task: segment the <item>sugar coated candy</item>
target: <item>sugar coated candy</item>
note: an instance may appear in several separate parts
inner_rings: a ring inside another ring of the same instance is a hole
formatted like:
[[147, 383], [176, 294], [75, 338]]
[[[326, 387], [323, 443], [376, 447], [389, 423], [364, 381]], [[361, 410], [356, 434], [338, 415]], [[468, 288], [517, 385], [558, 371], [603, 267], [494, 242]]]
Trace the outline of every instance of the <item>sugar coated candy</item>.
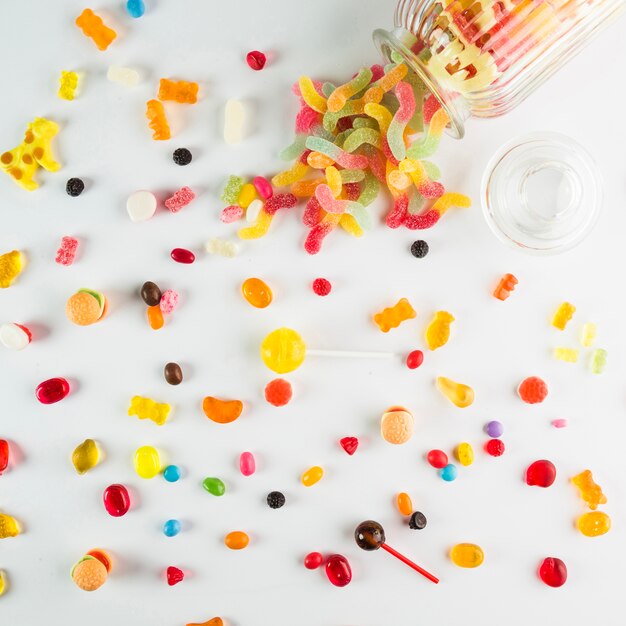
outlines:
[[325, 564], [325, 572], [329, 581], [335, 586], [340, 587], [345, 587], [352, 581], [352, 573], [350, 565], [346, 557], [338, 554], [333, 554], [328, 557]]
[[246, 57], [246, 61], [249, 67], [255, 71], [259, 71], [263, 69], [266, 65], [267, 59], [266, 55], [262, 52], [254, 50], [247, 53]]
[[98, 49], [102, 51], [106, 50], [115, 39], [117, 35], [115, 31], [104, 24], [103, 20], [90, 9], [86, 8], [76, 20], [76, 25], [82, 30], [84, 35], [92, 39]]
[[158, 403], [149, 398], [138, 396], [134, 396], [131, 401], [128, 411], [128, 416], [136, 416], [141, 420], [148, 419], [159, 425], [165, 424], [171, 409], [170, 405], [165, 403]]
[[611, 527], [611, 519], [606, 513], [599, 511], [592, 511], [584, 514], [579, 517], [576, 522], [576, 525], [579, 531], [584, 535], [588, 537], [593, 537], [600, 536], [607, 533]]
[[61, 241], [61, 244], [56, 253], [55, 262], [61, 265], [70, 266], [74, 262], [78, 245], [78, 241], [75, 237], [64, 236]]
[[109, 66], [107, 73], [107, 79], [112, 82], [131, 87], [137, 85], [140, 79], [139, 73], [135, 70], [131, 68], [119, 66]]
[[359, 443], [358, 438], [354, 437], [343, 437], [339, 442], [341, 446], [348, 455], [352, 456], [356, 451], [358, 447]]
[[303, 339], [295, 330], [283, 327], [276, 330], [267, 335], [263, 341], [260, 350], [262, 359], [266, 366], [273, 371], [279, 374], [285, 374], [295, 370], [301, 366], [304, 361], [306, 354], [306, 345]]
[[266, 501], [268, 505], [271, 509], [278, 509], [283, 507], [286, 501], [285, 495], [281, 492], [277, 491], [272, 491], [266, 496]]
[[402, 492], [397, 495], [396, 500], [396, 504], [398, 509], [401, 514], [407, 516], [411, 515], [413, 511], [413, 507], [411, 499], [408, 493]]
[[429, 246], [427, 242], [423, 240], [415, 240], [411, 246], [411, 254], [416, 258], [422, 258], [426, 257], [429, 252]]
[[164, 291], [161, 297], [159, 304], [159, 308], [161, 309], [162, 313], [169, 314], [173, 312], [178, 304], [179, 294], [173, 290], [169, 289]]
[[179, 467], [175, 465], [168, 465], [163, 471], [163, 476], [166, 481], [171, 483], [176, 482], [180, 479], [181, 475], [181, 471]]
[[77, 473], [82, 475], [97, 465], [99, 460], [100, 455], [98, 447], [96, 443], [93, 439], [87, 439], [77, 446], [72, 453], [72, 462]]
[[447, 464], [445, 467], [441, 468], [439, 474], [442, 479], [447, 482], [451, 482], [457, 479], [458, 471], [456, 466], [452, 464]]
[[414, 423], [413, 415], [405, 408], [396, 406], [390, 408], [382, 415], [380, 428], [382, 437], [388, 442], [396, 445], [405, 443], [409, 441], [413, 435]]
[[22, 271], [23, 267], [23, 262], [21, 253], [19, 251], [16, 250], [0, 255], [0, 288], [8, 288], [19, 275]]
[[74, 100], [76, 91], [78, 86], [78, 73], [71, 71], [62, 71], [59, 81], [59, 89], [57, 94], [59, 98], [70, 101]]
[[485, 427], [485, 431], [487, 435], [492, 438], [498, 438], [502, 436], [503, 432], [503, 426], [501, 422], [494, 420], [487, 423]]
[[150, 99], [146, 105], [146, 117], [149, 122], [148, 126], [153, 132], [152, 138], [156, 141], [160, 141], [169, 140], [171, 137], [171, 130], [162, 103], [154, 99]]
[[422, 365], [424, 358], [423, 352], [420, 350], [414, 350], [408, 354], [406, 360], [406, 364], [409, 369], [416, 369]]
[[523, 380], [518, 387], [517, 391], [520, 399], [529, 404], [536, 404], [544, 401], [548, 394], [548, 386], [541, 378], [533, 376]]
[[224, 542], [227, 547], [232, 550], [238, 550], [243, 549], [247, 547], [249, 543], [249, 536], [245, 532], [239, 531], [234, 531], [229, 533], [228, 533], [224, 539]]
[[29, 329], [23, 325], [15, 323], [7, 323], [0, 325], [0, 343], [5, 347], [11, 350], [19, 351], [28, 346], [32, 339], [32, 335]]
[[142, 286], [140, 292], [141, 297], [145, 304], [150, 307], [159, 305], [162, 295], [160, 288], [152, 281], [146, 281]]
[[332, 290], [332, 285], [327, 279], [323, 278], [317, 278], [312, 282], [312, 287], [313, 291], [316, 295], [324, 297], [330, 294]]
[[71, 197], [77, 197], [81, 195], [85, 188], [85, 184], [83, 180], [76, 177], [71, 177], [66, 183], [66, 193]]
[[280, 378], [270, 381], [265, 388], [264, 393], [266, 401], [273, 406], [280, 407], [287, 405], [292, 397], [293, 393], [291, 384], [287, 380]]
[[467, 385], [460, 383], [458, 383], [448, 378], [442, 377], [438, 377], [436, 381], [438, 389], [456, 406], [460, 408], [466, 408], [473, 404], [475, 395], [473, 389]]
[[301, 476], [301, 482], [305, 487], [309, 487], [315, 484], [321, 480], [324, 474], [323, 468], [319, 466], [313, 466], [305, 471]]
[[584, 347], [590, 347], [594, 344], [597, 334], [597, 328], [596, 324], [592, 323], [584, 323], [581, 334], [581, 345]]
[[181, 524], [179, 520], [175, 519], [170, 519], [165, 522], [163, 528], [163, 532], [165, 536], [169, 537], [173, 537], [179, 534], [181, 530]]
[[213, 477], [206, 477], [203, 482], [203, 488], [209, 493], [215, 496], [223, 496], [226, 490], [225, 484], [219, 478]]
[[539, 460], [534, 462], [527, 468], [525, 477], [527, 485], [545, 488], [550, 487], [554, 482], [556, 478], [556, 468], [553, 463], [547, 460]]
[[540, 579], [547, 585], [551, 587], [558, 588], [565, 584], [567, 577], [567, 568], [565, 564], [561, 559], [554, 557], [547, 557], [541, 563], [538, 571]]
[[465, 442], [458, 445], [455, 450], [455, 456], [461, 465], [468, 466], [472, 464], [474, 460], [474, 452], [471, 444]]
[[240, 176], [230, 175], [227, 181], [222, 192], [221, 199], [224, 203], [231, 205], [236, 205], [245, 182]]
[[427, 345], [430, 350], [435, 350], [443, 346], [448, 342], [450, 334], [450, 324], [456, 320], [451, 314], [445, 311], [438, 311], [426, 330], [426, 339]]
[[478, 545], [470, 543], [461, 543], [455, 545], [450, 552], [450, 558], [455, 565], [465, 568], [474, 568], [480, 566], [484, 560], [484, 552]]
[[607, 351], [603, 349], [597, 349], [593, 351], [591, 358], [591, 370], [593, 374], [602, 374], [605, 368], [607, 363], [608, 355]]
[[244, 105], [242, 101], [235, 99], [229, 99], [226, 103], [224, 113], [224, 129], [223, 133], [225, 142], [230, 145], [234, 145], [240, 143], [243, 137], [244, 128], [246, 113]]
[[416, 312], [406, 298], [402, 298], [397, 304], [392, 307], [384, 309], [383, 311], [375, 315], [373, 319], [382, 332], [388, 332], [393, 328], [398, 327], [402, 322], [416, 317]]
[[110, 557], [104, 552], [100, 550], [93, 550], [88, 553], [73, 566], [70, 573], [72, 579], [79, 589], [90, 592], [98, 589], [105, 583], [111, 570], [112, 563]]
[[558, 360], [569, 363], [575, 363], [578, 361], [579, 353], [578, 349], [572, 348], [558, 347], [554, 349], [554, 357]]
[[575, 306], [567, 302], [563, 302], [559, 307], [556, 312], [552, 320], [552, 325], [556, 328], [560, 330], [565, 330], [565, 328], [568, 323], [572, 318], [576, 310]]
[[603, 493], [602, 488], [594, 481], [591, 470], [585, 470], [572, 478], [572, 483], [579, 489], [579, 493], [590, 509], [595, 510], [600, 504], [604, 504], [608, 501], [606, 497]]
[[150, 326], [153, 330], [157, 330], [161, 329], [164, 325], [164, 320], [163, 313], [160, 306], [156, 305], [157, 306], [149, 306], [146, 311], [148, 322]]
[[423, 530], [427, 524], [427, 520], [425, 515], [418, 511], [414, 511], [409, 520], [409, 528], [413, 530]]
[[175, 248], [171, 251], [170, 255], [173, 260], [178, 263], [185, 264], [191, 264], [195, 262], [195, 254], [189, 250], [182, 248]]
[[0, 513], [0, 539], [16, 537], [20, 534], [20, 529], [17, 520], [8, 514], [4, 514]]
[[304, 565], [307, 569], [312, 570], [319, 568], [323, 564], [324, 560], [323, 555], [318, 552], [311, 552], [305, 556], [304, 561]]
[[107, 512], [113, 517], [122, 517], [128, 512], [131, 503], [129, 493], [126, 487], [120, 484], [114, 484], [109, 486], [104, 490], [103, 497], [104, 506]]
[[53, 404], [62, 400], [70, 393], [70, 386], [68, 382], [65, 378], [58, 377], [44, 381], [37, 386], [34, 394], [41, 404]]
[[162, 78], [159, 84], [158, 99], [164, 101], [174, 101], [179, 103], [194, 104], [197, 102], [197, 97], [199, 86], [196, 82], [174, 81], [168, 79]]
[[81, 326], [85, 326], [93, 324], [99, 321], [106, 315], [107, 305], [106, 297], [101, 293], [94, 290], [86, 289], [80, 289], [68, 299], [66, 303], [66, 315], [69, 320], [75, 324]]
[[490, 439], [484, 446], [485, 451], [491, 456], [496, 457], [502, 456], [505, 451], [505, 446], [504, 442], [499, 439]]
[[145, 11], [145, 5], [143, 0], [127, 0], [126, 4], [126, 8], [129, 15], [133, 18], [138, 18], [144, 15]]
[[8, 441], [4, 439], [0, 439], [0, 476], [7, 468], [9, 463], [10, 455], [10, 450], [9, 446]]
[[427, 460], [430, 465], [435, 468], [441, 469], [448, 465], [448, 455], [444, 451], [436, 449], [432, 449], [427, 454]]
[[250, 452], [246, 451], [241, 453], [239, 463], [240, 470], [243, 476], [250, 476], [254, 474], [256, 470], [256, 463], [254, 455]]
[[172, 158], [174, 163], [180, 166], [185, 166], [191, 163], [193, 158], [192, 154], [190, 150], [186, 148], [178, 148], [173, 151]]
[[173, 586], [183, 581], [184, 579], [184, 572], [180, 569], [173, 566], [169, 566], [166, 571], [166, 579], [169, 586]]
[[170, 362], [165, 365], [164, 370], [164, 377], [167, 383], [174, 386], [179, 385], [183, 380], [183, 373], [182, 369], [178, 363]]
[[165, 206], [170, 212], [175, 213], [191, 203], [195, 198], [195, 193], [188, 186], [183, 186], [163, 202]]
[[242, 285], [241, 290], [244, 297], [249, 304], [256, 308], [265, 308], [271, 304], [273, 297], [271, 289], [265, 282], [258, 278], [248, 278]]
[[159, 474], [161, 469], [161, 462], [159, 453], [153, 446], [142, 446], [136, 450], [134, 457], [134, 465], [136, 473], [142, 478], [147, 479], [153, 478]]
[[206, 396], [203, 401], [203, 410], [206, 416], [213, 421], [220, 424], [225, 424], [230, 423], [239, 418], [243, 410], [243, 403], [238, 400], [224, 400], [210, 396]]
[[518, 283], [517, 279], [514, 275], [510, 274], [505, 274], [500, 281], [494, 292], [494, 297], [502, 301], [508, 299], [512, 292], [515, 288]]
[[228, 240], [217, 238], [210, 238], [205, 245], [205, 249], [208, 254], [221, 256], [227, 258], [233, 258], [238, 255], [239, 250], [237, 244]]

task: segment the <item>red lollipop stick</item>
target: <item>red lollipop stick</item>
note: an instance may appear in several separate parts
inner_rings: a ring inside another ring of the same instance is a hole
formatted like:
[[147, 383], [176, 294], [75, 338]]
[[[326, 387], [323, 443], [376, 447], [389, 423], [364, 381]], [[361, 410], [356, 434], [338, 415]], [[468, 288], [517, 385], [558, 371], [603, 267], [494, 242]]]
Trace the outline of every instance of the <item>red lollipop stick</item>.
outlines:
[[392, 548], [386, 543], [382, 543], [380, 547], [397, 558], [404, 563], [431, 581], [436, 584], [439, 582], [439, 579], [409, 559]]

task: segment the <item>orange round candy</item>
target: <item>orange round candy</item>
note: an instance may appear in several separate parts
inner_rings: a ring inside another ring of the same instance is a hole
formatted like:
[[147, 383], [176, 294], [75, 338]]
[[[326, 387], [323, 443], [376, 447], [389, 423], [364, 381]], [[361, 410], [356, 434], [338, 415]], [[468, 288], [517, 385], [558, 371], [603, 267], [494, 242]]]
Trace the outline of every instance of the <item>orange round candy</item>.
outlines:
[[71, 573], [72, 578], [77, 586], [84, 591], [95, 591], [106, 582], [108, 575], [107, 569], [101, 561], [92, 556], [87, 556], [76, 564]]
[[249, 543], [249, 539], [248, 535], [244, 532], [240, 531], [234, 531], [227, 534], [224, 540], [225, 545], [232, 550], [238, 550], [243, 549], [247, 547]]
[[105, 315], [106, 309], [106, 301], [102, 295], [102, 304], [95, 295], [86, 291], [79, 291], [71, 296], [66, 303], [66, 314], [69, 320], [78, 325], [85, 326], [90, 325], [98, 321]]
[[257, 308], [266, 308], [272, 301], [273, 297], [271, 289], [265, 282], [258, 278], [248, 278], [242, 285], [242, 294], [248, 303]]
[[203, 403], [203, 411], [208, 418], [217, 423], [226, 424], [235, 421], [241, 415], [243, 408], [243, 403], [238, 400], [234, 400], [228, 401], [219, 399], [214, 397], [209, 396], [204, 398]]
[[413, 424], [414, 420], [412, 414], [403, 407], [392, 407], [381, 417], [381, 435], [387, 442], [398, 445], [403, 444], [410, 440], [413, 434]]

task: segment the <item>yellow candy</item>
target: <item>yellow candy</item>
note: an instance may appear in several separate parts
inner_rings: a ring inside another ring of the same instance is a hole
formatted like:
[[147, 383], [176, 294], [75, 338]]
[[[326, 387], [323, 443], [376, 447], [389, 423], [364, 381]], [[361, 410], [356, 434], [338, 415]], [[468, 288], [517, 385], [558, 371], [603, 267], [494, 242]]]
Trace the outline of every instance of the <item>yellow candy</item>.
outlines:
[[429, 349], [433, 351], [443, 346], [448, 342], [450, 334], [450, 324], [456, 320], [451, 314], [445, 311], [438, 311], [426, 330], [426, 341]]
[[302, 76], [299, 80], [299, 85], [302, 97], [308, 106], [318, 112], [324, 114], [327, 110], [327, 100], [317, 92], [312, 80], [306, 76]]
[[339, 224], [344, 231], [356, 237], [360, 237], [363, 236], [364, 232], [352, 215], [347, 214], [343, 214], [340, 219]]
[[374, 103], [369, 103], [365, 105], [364, 110], [367, 115], [372, 118], [378, 123], [381, 134], [386, 136], [388, 129], [393, 117], [390, 111], [384, 106]]
[[453, 547], [450, 552], [450, 558], [455, 565], [465, 568], [474, 568], [480, 566], [484, 560], [484, 552], [478, 545], [469, 543], [460, 543]]
[[595, 510], [599, 504], [604, 504], [607, 502], [607, 498], [603, 493], [601, 488], [593, 479], [592, 472], [589, 470], [585, 470], [571, 479], [573, 484], [578, 488], [581, 496], [588, 505], [590, 509]]
[[335, 198], [339, 197], [341, 193], [343, 188], [341, 176], [338, 169], [333, 166], [330, 166], [325, 169], [327, 184]]
[[581, 344], [585, 347], [589, 347], [593, 346], [596, 338], [597, 332], [597, 328], [596, 324], [592, 323], [585, 323], [582, 330], [581, 340]]
[[0, 596], [2, 596], [5, 592], [7, 588], [7, 581], [5, 573], [3, 570], [0, 570]]
[[75, 99], [75, 94], [78, 84], [78, 74], [72, 71], [68, 72], [66, 71], [62, 71], [60, 79], [60, 86], [58, 92], [58, 96], [59, 98], [71, 101]]
[[607, 533], [611, 527], [611, 519], [606, 513], [599, 511], [595, 511], [591, 512], [587, 512], [578, 518], [576, 524], [579, 531], [584, 535], [588, 537], [593, 537], [600, 536]]
[[474, 400], [474, 392], [472, 388], [464, 384], [458, 383], [450, 379], [443, 377], [438, 377], [436, 382], [439, 389], [453, 404], [460, 408], [465, 408], [471, 405]]
[[164, 403], [158, 403], [149, 398], [138, 396], [134, 396], [131, 400], [130, 406], [128, 410], [128, 416], [136, 415], [139, 419], [150, 419], [158, 425], [164, 425], [171, 410], [171, 405]]
[[21, 272], [23, 268], [22, 256], [19, 251], [14, 250], [0, 256], [0, 288], [8, 288]]
[[458, 445], [455, 450], [455, 455], [460, 464], [464, 466], [469, 466], [473, 463], [474, 459], [474, 452], [472, 446], [468, 443], [465, 442]]
[[320, 481], [324, 474], [323, 468], [319, 466], [313, 466], [304, 472], [301, 477], [301, 481], [304, 486], [309, 487], [315, 484]]
[[134, 464], [136, 472], [141, 478], [148, 479], [154, 478], [161, 471], [161, 463], [158, 451], [153, 446], [142, 446], [135, 453], [134, 460]]
[[247, 182], [242, 188], [239, 194], [237, 203], [242, 209], [247, 209], [252, 202], [257, 196], [256, 189], [253, 184]]
[[578, 361], [579, 353], [578, 349], [558, 347], [554, 351], [554, 355], [557, 360], [559, 360], [570, 363], [575, 363]]
[[286, 170], [276, 175], [272, 179], [272, 185], [275, 187], [283, 187], [288, 186], [302, 179], [307, 173], [309, 169], [309, 165], [296, 161], [294, 165], [288, 170]]
[[12, 517], [8, 515], [4, 514], [0, 514], [0, 539], [15, 537], [20, 534], [20, 530], [17, 521]]
[[560, 330], [564, 330], [567, 324], [572, 318], [576, 310], [576, 308], [571, 304], [567, 302], [563, 302], [559, 307], [553, 318], [552, 323], [553, 326]]
[[97, 465], [99, 458], [99, 450], [94, 440], [90, 439], [86, 439], [85, 441], [77, 446], [73, 452], [72, 457], [72, 462], [77, 472], [82, 475]]
[[379, 327], [382, 332], [388, 332], [390, 329], [398, 327], [403, 322], [416, 317], [416, 312], [406, 298], [402, 298], [397, 304], [392, 307], [384, 309], [384, 310], [373, 317], [374, 321]]
[[306, 355], [306, 345], [301, 336], [294, 330], [284, 327], [276, 330], [267, 335], [261, 345], [261, 357], [266, 366], [273, 371], [280, 374], [284, 374], [293, 371], [302, 365]]
[[274, 215], [270, 215], [263, 210], [260, 210], [257, 220], [254, 225], [239, 230], [237, 234], [240, 239], [245, 240], [249, 240], [261, 238], [267, 234]]

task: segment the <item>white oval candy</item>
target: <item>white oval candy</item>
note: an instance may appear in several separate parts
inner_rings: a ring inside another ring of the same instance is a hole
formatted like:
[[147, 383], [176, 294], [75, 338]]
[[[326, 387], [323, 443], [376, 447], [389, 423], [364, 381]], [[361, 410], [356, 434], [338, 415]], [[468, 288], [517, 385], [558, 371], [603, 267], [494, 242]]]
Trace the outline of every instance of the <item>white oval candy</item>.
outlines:
[[128, 197], [126, 207], [131, 221], [136, 222], [144, 221], [153, 217], [157, 207], [157, 200], [153, 193], [149, 191], [142, 190], [135, 192]]
[[17, 351], [25, 348], [31, 342], [31, 334], [23, 327], [14, 323], [4, 323], [0, 328], [0, 341], [6, 348]]
[[264, 203], [259, 199], [254, 199], [251, 203], [246, 210], [246, 221], [252, 224], [256, 223], [260, 213], [264, 206]]

